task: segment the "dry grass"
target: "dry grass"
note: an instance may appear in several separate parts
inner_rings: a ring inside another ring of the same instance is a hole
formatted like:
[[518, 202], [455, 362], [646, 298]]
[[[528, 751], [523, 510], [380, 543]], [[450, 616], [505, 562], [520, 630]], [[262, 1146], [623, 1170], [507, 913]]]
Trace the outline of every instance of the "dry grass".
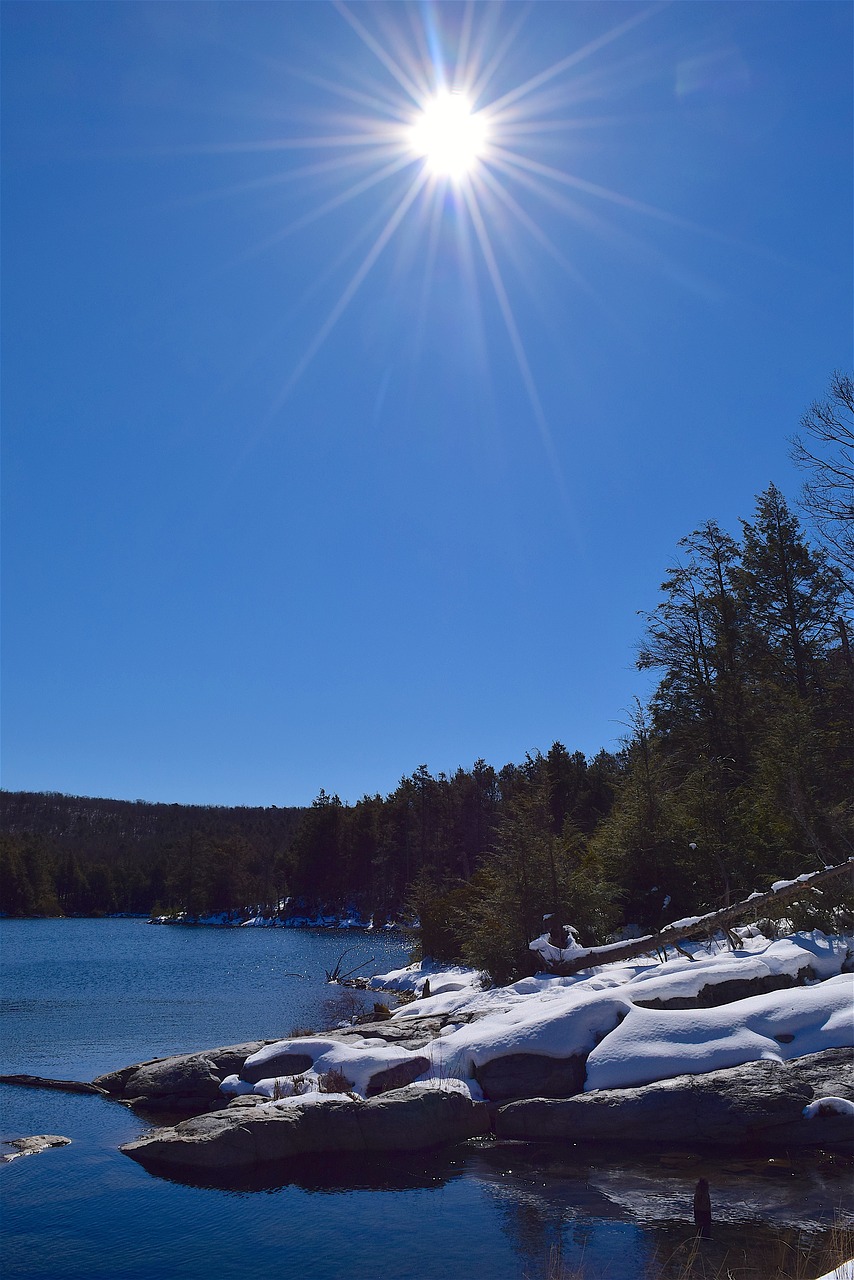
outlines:
[[691, 1236], [678, 1245], [669, 1256], [658, 1255], [632, 1276], [580, 1260], [573, 1264], [564, 1263], [560, 1242], [551, 1247], [542, 1280], [813, 1280], [842, 1267], [842, 1280], [854, 1280], [854, 1226], [837, 1221], [826, 1237], [804, 1240], [797, 1232], [783, 1233], [765, 1256], [760, 1272], [746, 1253]]
[[345, 1077], [342, 1071], [336, 1068], [332, 1068], [326, 1072], [318, 1076], [317, 1086], [320, 1093], [350, 1093], [353, 1088], [353, 1083]]

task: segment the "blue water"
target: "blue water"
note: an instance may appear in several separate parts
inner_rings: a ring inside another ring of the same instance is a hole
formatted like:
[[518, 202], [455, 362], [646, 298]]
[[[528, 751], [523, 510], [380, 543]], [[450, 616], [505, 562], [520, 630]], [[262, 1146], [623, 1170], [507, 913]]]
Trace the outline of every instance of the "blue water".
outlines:
[[[557, 1249], [566, 1268], [583, 1264], [590, 1278], [626, 1280], [644, 1276], [653, 1259], [681, 1258], [691, 1236], [689, 1200], [698, 1172], [710, 1177], [723, 1217], [711, 1261], [726, 1257], [735, 1280], [774, 1278], [776, 1257], [800, 1255], [823, 1238], [821, 1229], [849, 1192], [843, 1176], [803, 1166], [784, 1179], [746, 1178], [717, 1161], [677, 1172], [629, 1154], [479, 1142], [444, 1153], [394, 1159], [319, 1158], [228, 1186], [186, 1185], [151, 1175], [117, 1150], [151, 1126], [118, 1104], [98, 1098], [0, 1085], [0, 1139], [42, 1133], [64, 1134], [73, 1144], [0, 1166], [3, 1207], [3, 1276], [60, 1280], [149, 1280], [303, 1276], [316, 1280], [447, 1280], [451, 1277], [544, 1280]], [[3, 966], [1, 1070], [85, 1080], [112, 1068], [166, 1054], [287, 1034], [295, 1027], [328, 1026], [342, 1011], [335, 1002], [353, 998], [323, 981], [346, 946], [365, 971], [381, 971], [406, 962], [399, 937], [305, 931], [155, 927], [138, 920], [2, 921], [0, 926]]]

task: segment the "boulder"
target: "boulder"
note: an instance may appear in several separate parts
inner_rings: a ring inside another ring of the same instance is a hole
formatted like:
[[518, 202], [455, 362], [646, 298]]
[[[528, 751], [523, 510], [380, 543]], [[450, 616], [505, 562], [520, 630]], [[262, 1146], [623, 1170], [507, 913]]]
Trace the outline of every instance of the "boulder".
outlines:
[[815, 980], [815, 972], [810, 966], [806, 966], [793, 975], [782, 973], [772, 973], [752, 978], [732, 978], [705, 984], [694, 997], [678, 997], [643, 999], [633, 997], [633, 1003], [640, 1007], [652, 1009], [686, 1009], [715, 1007], [778, 990], [791, 988]]
[[532, 1140], [559, 1139], [575, 1143], [592, 1141], [685, 1144], [709, 1147], [750, 1146], [775, 1149], [813, 1146], [839, 1150], [854, 1149], [854, 1123], [851, 1116], [821, 1108], [815, 1117], [804, 1118], [804, 1109], [810, 1102], [829, 1096], [854, 1100], [851, 1049], [832, 1049], [786, 1062], [760, 1061], [698, 1075], [685, 1075], [631, 1089], [601, 1090], [563, 1100], [530, 1099], [501, 1106], [494, 1120], [497, 1137]]
[[474, 1074], [486, 1098], [494, 1102], [502, 1102], [522, 1098], [569, 1098], [584, 1089], [586, 1057], [578, 1055], [562, 1058], [530, 1053], [518, 1053], [495, 1058], [476, 1068]]
[[263, 1079], [297, 1075], [312, 1069], [314, 1060], [311, 1055], [288, 1050], [267, 1057], [260, 1063], [245, 1062], [240, 1065], [239, 1072], [240, 1079], [253, 1085]]
[[426, 1149], [486, 1134], [490, 1129], [486, 1107], [459, 1092], [411, 1085], [364, 1102], [332, 1096], [324, 1100], [272, 1102], [265, 1105], [231, 1107], [160, 1129], [120, 1148], [124, 1153], [148, 1167], [189, 1169], [234, 1170], [275, 1163], [303, 1154], [370, 1151], [402, 1152]]
[[223, 1078], [238, 1071], [247, 1057], [271, 1041], [257, 1041], [248, 1043], [147, 1061], [96, 1077], [92, 1085], [117, 1099], [162, 1110], [207, 1110], [223, 1100], [218, 1088]]
[[219, 1087], [221, 1080], [214, 1062], [205, 1055], [188, 1055], [169, 1059], [162, 1063], [141, 1066], [126, 1079], [124, 1089], [125, 1096], [136, 1100], [143, 1099], [161, 1107], [169, 1105], [179, 1106], [187, 1102], [204, 1104], [218, 1101], [220, 1097]]
[[398, 1064], [374, 1073], [369, 1080], [366, 1092], [367, 1098], [406, 1087], [430, 1068], [430, 1059], [420, 1056], [416, 1056]]

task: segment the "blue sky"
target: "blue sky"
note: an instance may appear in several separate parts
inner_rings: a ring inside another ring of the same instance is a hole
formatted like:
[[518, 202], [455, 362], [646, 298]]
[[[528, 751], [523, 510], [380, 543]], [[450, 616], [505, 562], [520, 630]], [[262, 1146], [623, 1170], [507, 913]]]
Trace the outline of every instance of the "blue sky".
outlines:
[[[558, 741], [589, 754], [617, 742], [633, 698], [650, 686], [633, 667], [635, 644], [679, 539], [710, 516], [734, 532], [772, 479], [793, 502], [800, 486], [786, 444], [804, 410], [851, 361], [851, 6], [842, 3], [458, 4], [166, 3], [6, 3], [3, 7], [4, 787], [177, 802], [305, 804], [323, 787], [349, 801], [392, 788], [423, 761], [435, 773], [484, 758], [497, 766]], [[442, 88], [463, 94], [487, 126], [486, 148], [459, 182], [434, 173], [408, 133], [428, 97]]]

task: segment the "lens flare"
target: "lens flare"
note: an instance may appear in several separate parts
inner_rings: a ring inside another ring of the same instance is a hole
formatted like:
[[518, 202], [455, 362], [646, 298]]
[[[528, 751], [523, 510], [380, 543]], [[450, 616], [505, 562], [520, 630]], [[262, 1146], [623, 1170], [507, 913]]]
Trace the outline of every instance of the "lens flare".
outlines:
[[483, 113], [474, 112], [468, 100], [462, 93], [442, 91], [424, 106], [411, 131], [411, 145], [415, 154], [424, 158], [428, 171], [435, 176], [459, 180], [471, 171], [485, 151], [487, 128]]

